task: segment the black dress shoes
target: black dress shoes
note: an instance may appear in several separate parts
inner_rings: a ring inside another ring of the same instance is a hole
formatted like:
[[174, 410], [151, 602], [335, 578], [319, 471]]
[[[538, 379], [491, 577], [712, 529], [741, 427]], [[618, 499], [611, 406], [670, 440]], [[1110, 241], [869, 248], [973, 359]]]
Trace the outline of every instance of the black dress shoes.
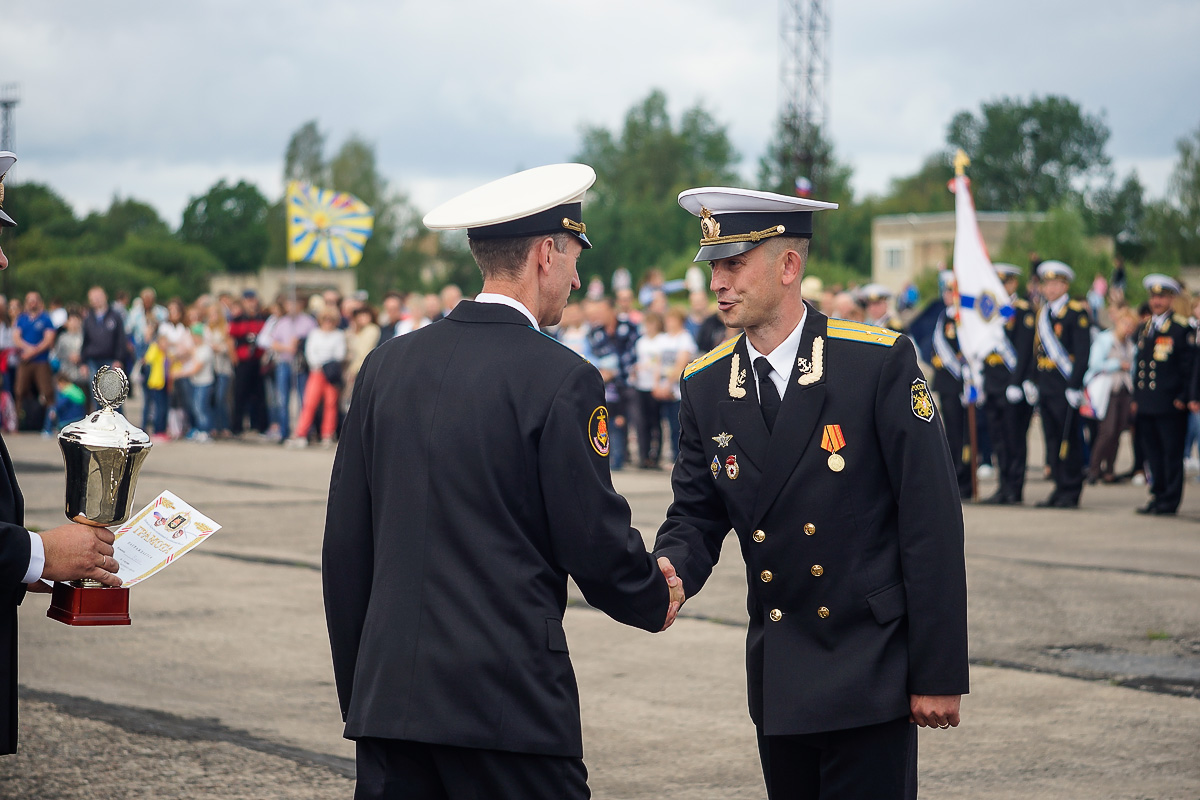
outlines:
[[998, 491], [989, 497], [980, 501], [979, 504], [992, 505], [1012, 505], [1017, 504], [1017, 501], [1009, 496], [999, 491]]

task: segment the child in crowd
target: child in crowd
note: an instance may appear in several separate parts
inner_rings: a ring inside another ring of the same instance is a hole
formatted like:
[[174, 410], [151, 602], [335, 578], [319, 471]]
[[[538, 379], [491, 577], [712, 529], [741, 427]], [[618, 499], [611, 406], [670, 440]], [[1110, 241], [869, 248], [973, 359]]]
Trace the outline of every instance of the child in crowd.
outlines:
[[167, 382], [169, 365], [167, 356], [170, 346], [170, 337], [165, 333], [159, 333], [156, 323], [146, 337], [151, 341], [143, 358], [143, 373], [145, 377], [145, 401], [142, 424], [143, 429], [153, 429], [155, 438], [160, 441], [167, 438], [168, 386]]
[[61, 371], [56, 375], [57, 387], [57, 395], [53, 406], [48, 409], [42, 433], [47, 436], [53, 435], [67, 425], [79, 421], [85, 416], [87, 397], [81, 388], [72, 381], [68, 375]]

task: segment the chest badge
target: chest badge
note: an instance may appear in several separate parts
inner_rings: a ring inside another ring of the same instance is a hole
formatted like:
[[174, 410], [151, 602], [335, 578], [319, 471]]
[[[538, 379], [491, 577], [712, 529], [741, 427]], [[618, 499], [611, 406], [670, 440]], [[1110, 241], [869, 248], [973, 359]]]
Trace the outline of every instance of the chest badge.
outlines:
[[729, 445], [733, 437], [732, 435], [726, 432], [723, 432], [718, 435], [710, 438], [717, 443], [719, 448], [724, 448]]
[[802, 386], [817, 384], [823, 378], [823, 360], [824, 354], [823, 337], [818, 336], [814, 338], [811, 358], [807, 359], [802, 357], [798, 359], [798, 384]]
[[726, 473], [730, 480], [736, 480], [740, 473], [740, 468], [736, 460], [736, 456], [732, 455], [726, 459], [725, 466]]
[[721, 470], [721, 466], [719, 456], [714, 456], [714, 457], [710, 465], [710, 470], [715, 480], [719, 475]]
[[832, 472], [841, 472], [845, 467], [845, 458], [837, 452], [846, 445], [840, 424], [825, 425], [821, 445], [822, 449], [830, 452], [827, 463]]
[[1174, 339], [1169, 336], [1157, 336], [1154, 343], [1153, 361], [1163, 362], [1167, 361], [1173, 350]]
[[911, 408], [915, 416], [926, 422], [931, 422], [934, 415], [934, 406], [928, 391], [927, 385], [924, 379], [918, 378], [911, 383]]

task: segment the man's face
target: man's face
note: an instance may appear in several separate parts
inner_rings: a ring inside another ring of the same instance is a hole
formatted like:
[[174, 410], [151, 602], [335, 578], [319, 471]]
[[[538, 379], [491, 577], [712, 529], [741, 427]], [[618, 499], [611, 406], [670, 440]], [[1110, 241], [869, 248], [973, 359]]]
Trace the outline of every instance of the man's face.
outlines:
[[39, 314], [43, 309], [43, 302], [41, 296], [36, 292], [31, 292], [26, 295], [25, 302], [25, 311], [30, 314]]
[[1004, 279], [1003, 284], [1005, 291], [1010, 295], [1016, 294], [1018, 287], [1018, 278], [1015, 276], [1009, 276]]
[[718, 310], [725, 325], [732, 328], [753, 328], [770, 322], [779, 314], [778, 309], [784, 295], [780, 264], [783, 253], [772, 257], [767, 247], [759, 246], [745, 253], [710, 262], [712, 273], [710, 288], [717, 296]]
[[400, 299], [394, 296], [386, 297], [383, 304], [384, 311], [389, 321], [394, 323], [400, 320], [402, 316], [402, 305]]
[[151, 291], [143, 291], [140, 296], [144, 309], [149, 310], [153, 309], [156, 299], [155, 293]]
[[259, 301], [256, 295], [244, 298], [243, 307], [246, 314], [253, 315], [257, 314], [259, 309]]
[[582, 251], [582, 244], [573, 238], [567, 244], [566, 252], [560, 252], [552, 246], [550, 252], [551, 267], [547, 280], [543, 285], [548, 291], [548, 296], [542, 306], [542, 317], [537, 321], [544, 326], [558, 324], [571, 291], [580, 288], [581, 284], [577, 270], [577, 260]]
[[104, 311], [107, 307], [107, 296], [103, 289], [97, 287], [90, 290], [88, 296], [89, 304], [91, 308], [97, 311]]
[[3, 252], [2, 248], [0, 248], [0, 270], [6, 269], [8, 265], [8, 261], [6, 257]]
[[885, 299], [873, 300], [867, 304], [867, 316], [872, 320], [876, 320], [881, 318], [887, 314], [888, 306], [888, 301]]
[[1171, 307], [1174, 297], [1171, 293], [1161, 292], [1163, 293], [1153, 293], [1148, 297], [1148, 302], [1152, 313], [1156, 316], [1166, 313]]
[[1045, 300], [1052, 303], [1065, 295], [1068, 289], [1068, 283], [1062, 279], [1056, 278], [1042, 280], [1040, 290]]
[[618, 289], [615, 295], [616, 306], [619, 311], [626, 313], [633, 310], [635, 297], [634, 293], [632, 289]]

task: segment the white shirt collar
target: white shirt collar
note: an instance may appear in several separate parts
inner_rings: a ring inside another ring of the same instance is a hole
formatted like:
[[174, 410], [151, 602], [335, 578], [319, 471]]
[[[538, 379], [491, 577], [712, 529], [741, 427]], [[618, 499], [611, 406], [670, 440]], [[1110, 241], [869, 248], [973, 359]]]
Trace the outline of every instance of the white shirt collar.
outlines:
[[528, 308], [521, 302], [509, 296], [497, 293], [484, 292], [479, 294], [474, 298], [476, 302], [496, 304], [504, 305], [519, 311], [529, 320], [531, 326], [540, 330], [537, 320]]
[[[793, 364], [796, 360], [803, 329], [807, 316], [807, 305], [804, 314], [792, 332], [766, 357], [773, 370], [770, 377], [777, 388], [781, 401], [788, 387], [788, 380], [791, 374]], [[746, 343], [749, 359], [753, 368], [756, 360], [764, 355], [754, 348], [747, 336]], [[757, 369], [753, 369], [758, 381]]]
[[1070, 299], [1067, 294], [1063, 294], [1062, 296], [1048, 304], [1052, 313], [1056, 314], [1063, 309]]
[[1153, 316], [1152, 321], [1153, 328], [1156, 330], [1161, 330], [1164, 324], [1169, 320], [1172, 315], [1172, 310], [1170, 309], [1162, 314]]

